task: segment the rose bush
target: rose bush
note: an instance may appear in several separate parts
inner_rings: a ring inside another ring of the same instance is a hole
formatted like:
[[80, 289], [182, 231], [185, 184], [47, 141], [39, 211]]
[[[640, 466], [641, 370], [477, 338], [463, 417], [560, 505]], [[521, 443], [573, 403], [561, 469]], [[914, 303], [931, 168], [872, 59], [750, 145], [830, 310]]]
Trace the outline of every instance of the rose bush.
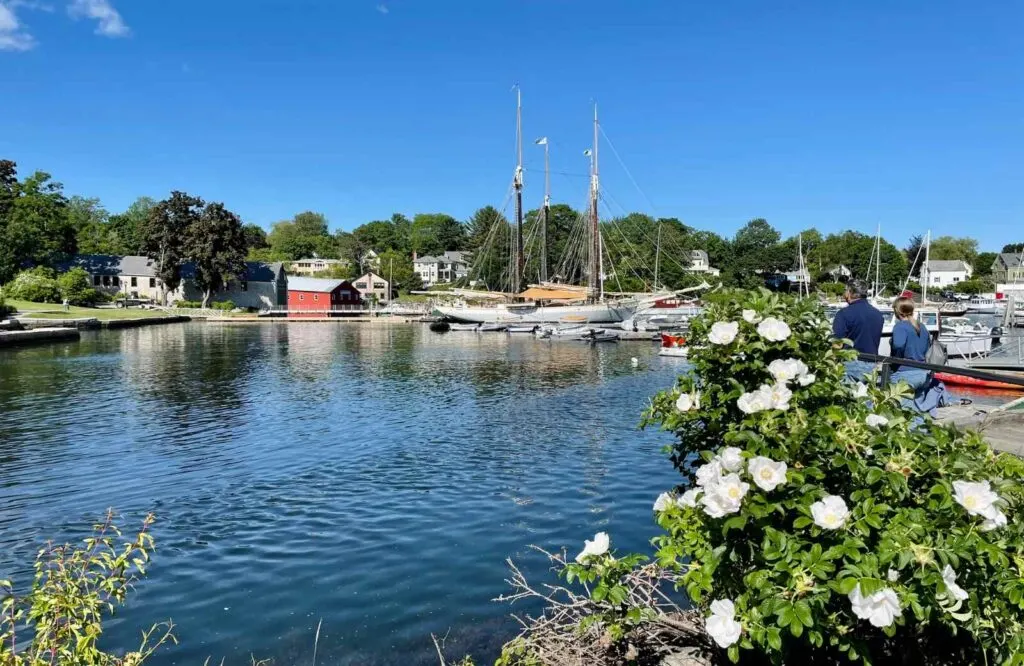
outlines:
[[682, 572], [682, 586], [695, 605], [710, 609], [705, 626], [734, 662], [746, 651], [775, 663], [829, 663], [848, 659], [866, 663], [983, 663], [1024, 664], [1024, 522], [1019, 515], [1024, 495], [1024, 465], [1014, 457], [994, 453], [978, 435], [924, 420], [900, 407], [906, 386], [876, 388], [846, 383], [843, 364], [854, 355], [830, 341], [830, 327], [819, 305], [760, 291], [720, 300], [692, 323], [689, 338], [693, 371], [654, 398], [644, 424], [657, 424], [677, 436], [668, 453], [683, 478], [679, 486], [657, 500], [655, 515], [666, 533], [655, 539], [659, 564]]

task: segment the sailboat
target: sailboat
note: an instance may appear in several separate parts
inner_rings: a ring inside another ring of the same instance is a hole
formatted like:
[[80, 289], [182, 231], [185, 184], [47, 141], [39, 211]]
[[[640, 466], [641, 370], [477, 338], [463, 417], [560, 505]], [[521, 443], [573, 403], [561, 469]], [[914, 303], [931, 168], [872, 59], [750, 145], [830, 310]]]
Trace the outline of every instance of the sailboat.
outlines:
[[[469, 323], [502, 322], [529, 324], [608, 324], [620, 322], [632, 315], [638, 305], [634, 299], [608, 300], [604, 293], [602, 255], [603, 249], [598, 211], [599, 192], [598, 145], [599, 120], [595, 104], [593, 123], [594, 128], [593, 147], [584, 154], [590, 157], [590, 202], [586, 235], [587, 281], [586, 287], [547, 283], [546, 225], [550, 210], [550, 181], [548, 177], [548, 140], [538, 141], [545, 148], [545, 171], [546, 191], [540, 219], [541, 233], [540, 283], [521, 291], [525, 281], [525, 260], [523, 238], [523, 213], [522, 106], [521, 93], [517, 87], [517, 141], [517, 162], [513, 182], [515, 194], [515, 225], [512, 236], [511, 278], [510, 293], [498, 295], [503, 301], [490, 306], [436, 306], [434, 312], [450, 320]], [[488, 293], [476, 293], [465, 290], [452, 290], [455, 294], [470, 298], [495, 296]]]

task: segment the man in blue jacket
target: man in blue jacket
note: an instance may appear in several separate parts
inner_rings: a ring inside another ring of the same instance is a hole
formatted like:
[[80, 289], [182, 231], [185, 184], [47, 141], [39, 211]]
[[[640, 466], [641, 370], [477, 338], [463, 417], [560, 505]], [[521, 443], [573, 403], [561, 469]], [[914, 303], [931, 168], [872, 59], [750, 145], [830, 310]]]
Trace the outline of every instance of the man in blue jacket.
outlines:
[[[857, 280], [853, 280], [848, 283], [844, 296], [848, 306], [840, 310], [833, 322], [833, 333], [836, 338], [852, 340], [855, 351], [877, 355], [884, 322], [883, 315], [867, 301], [867, 289], [864, 282]], [[874, 370], [875, 363], [851, 360], [846, 366], [847, 374], [850, 378], [859, 381]]]

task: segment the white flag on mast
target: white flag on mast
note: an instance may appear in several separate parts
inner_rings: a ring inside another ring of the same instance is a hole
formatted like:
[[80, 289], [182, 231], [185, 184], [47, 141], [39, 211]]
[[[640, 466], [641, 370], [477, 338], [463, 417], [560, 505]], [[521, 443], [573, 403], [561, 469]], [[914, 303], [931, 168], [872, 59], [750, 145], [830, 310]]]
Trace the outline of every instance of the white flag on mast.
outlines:
[[535, 141], [536, 146], [537, 145], [547, 145], [548, 143], [548, 138], [546, 137], [541, 137]]

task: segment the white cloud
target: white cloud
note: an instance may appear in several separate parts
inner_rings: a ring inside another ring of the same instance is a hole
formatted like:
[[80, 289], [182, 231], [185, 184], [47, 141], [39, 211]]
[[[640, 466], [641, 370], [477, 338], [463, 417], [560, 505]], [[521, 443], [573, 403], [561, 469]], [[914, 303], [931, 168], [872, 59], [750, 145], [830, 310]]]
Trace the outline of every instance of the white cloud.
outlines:
[[379, 13], [384, 14], [388, 14], [390, 10], [389, 9], [385, 4], [377, 4], [376, 9]]
[[34, 37], [23, 29], [12, 8], [0, 2], [0, 50], [17, 51], [26, 51], [32, 49], [36, 44]]
[[109, 37], [123, 37], [130, 34], [130, 30], [121, 16], [108, 0], [73, 0], [68, 8], [69, 14], [75, 18], [83, 17], [96, 20], [98, 24], [96, 30], [96, 34]]

